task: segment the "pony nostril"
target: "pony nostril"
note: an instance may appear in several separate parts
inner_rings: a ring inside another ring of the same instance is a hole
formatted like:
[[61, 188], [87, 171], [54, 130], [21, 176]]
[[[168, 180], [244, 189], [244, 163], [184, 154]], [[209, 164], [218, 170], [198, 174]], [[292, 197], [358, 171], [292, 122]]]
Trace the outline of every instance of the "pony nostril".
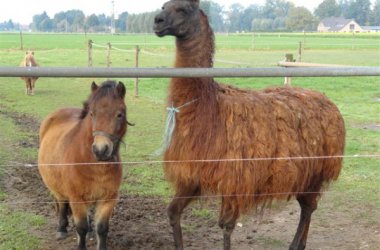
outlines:
[[109, 148], [106, 144], [103, 148], [102, 153], [103, 157], [104, 156], [108, 154], [108, 150]]
[[102, 159], [108, 156], [109, 150], [109, 149], [108, 145], [104, 145], [103, 147], [99, 148], [95, 145], [93, 145], [92, 148], [92, 150], [95, 156], [98, 158]]
[[93, 144], [92, 147], [92, 151], [96, 156], [98, 153], [98, 151], [96, 145]]

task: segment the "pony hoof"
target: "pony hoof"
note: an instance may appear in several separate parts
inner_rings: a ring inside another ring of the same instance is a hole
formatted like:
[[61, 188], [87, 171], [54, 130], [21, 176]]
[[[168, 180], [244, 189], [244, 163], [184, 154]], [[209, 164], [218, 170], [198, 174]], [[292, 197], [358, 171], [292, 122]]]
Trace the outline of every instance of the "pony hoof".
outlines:
[[95, 239], [95, 232], [93, 231], [89, 232], [87, 232], [86, 238], [88, 239], [86, 240], [91, 240], [91, 241]]
[[66, 232], [57, 232], [56, 235], [56, 240], [62, 240], [68, 237], [68, 233]]

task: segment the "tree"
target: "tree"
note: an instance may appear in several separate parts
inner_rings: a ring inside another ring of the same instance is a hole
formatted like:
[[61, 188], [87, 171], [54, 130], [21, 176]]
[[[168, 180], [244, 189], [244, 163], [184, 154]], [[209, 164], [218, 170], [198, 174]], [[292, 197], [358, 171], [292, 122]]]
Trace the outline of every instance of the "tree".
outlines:
[[33, 16], [33, 20], [32, 25], [31, 25], [34, 30], [43, 31], [51, 31], [53, 28], [53, 22], [50, 18], [45, 11], [41, 14], [38, 14]]
[[348, 11], [350, 4], [353, 0], [339, 0], [338, 3], [338, 5], [340, 9], [341, 14], [340, 16], [347, 18], [348, 15]]
[[317, 8], [313, 13], [321, 19], [323, 19], [329, 17], [338, 17], [341, 15], [341, 11], [340, 7], [336, 1], [334, 0], [324, 0]]
[[208, 17], [211, 26], [214, 31], [217, 32], [223, 31], [224, 27], [223, 12], [223, 7], [217, 3], [212, 1], [201, 1], [200, 3], [200, 7], [205, 13]]
[[371, 12], [370, 19], [370, 24], [374, 26], [379, 26], [380, 24], [380, 0], [376, 0], [373, 8]]
[[241, 25], [241, 29], [245, 31], [251, 31], [252, 29], [252, 23], [254, 18], [258, 18], [261, 17], [261, 10], [262, 8], [258, 5], [250, 5], [244, 10], [241, 16], [241, 22], [240, 20]]
[[74, 18], [72, 25], [72, 31], [76, 31], [76, 32], [80, 31], [84, 29], [85, 20], [85, 16], [83, 12], [77, 12], [77, 13]]
[[371, 4], [370, 0], [357, 0], [355, 1], [351, 1], [349, 4], [347, 12], [345, 17], [347, 18], [354, 19], [358, 24], [363, 25], [368, 25], [371, 11], [371, 7], [370, 9]]
[[0, 31], [8, 31], [20, 29], [20, 25], [18, 23], [14, 23], [11, 19], [7, 21], [5, 21], [2, 23], [0, 23]]
[[127, 30], [127, 26], [128, 12], [124, 12], [119, 15], [115, 25], [117, 30], [124, 32], [128, 31]]
[[241, 19], [244, 9], [244, 7], [240, 4], [236, 3], [231, 5], [227, 14], [229, 20], [229, 24], [228, 31], [231, 32], [241, 31]]
[[288, 14], [290, 10], [290, 9], [294, 7], [294, 4], [288, 1], [282, 0], [266, 0], [266, 2], [263, 8], [263, 17], [265, 18], [274, 19], [280, 17], [286, 17]]
[[86, 23], [87, 28], [90, 30], [95, 31], [99, 25], [99, 21], [98, 17], [94, 14], [91, 14], [87, 19], [85, 23]]
[[309, 31], [316, 30], [317, 23], [314, 17], [310, 11], [304, 7], [295, 7], [290, 10], [288, 18], [286, 20], [286, 25], [287, 29], [294, 31]]

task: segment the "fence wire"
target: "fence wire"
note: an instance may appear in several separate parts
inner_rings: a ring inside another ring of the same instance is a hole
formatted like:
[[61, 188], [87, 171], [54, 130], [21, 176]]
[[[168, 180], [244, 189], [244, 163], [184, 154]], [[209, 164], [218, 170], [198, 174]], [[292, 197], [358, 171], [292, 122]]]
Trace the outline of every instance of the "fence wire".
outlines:
[[109, 162], [75, 163], [63, 163], [41, 164], [27, 164], [15, 162], [2, 165], [0, 165], [2, 167], [17, 167], [15, 166], [31, 168], [41, 166], [49, 166], [53, 167], [68, 166], [82, 166], [111, 165], [115, 164], [128, 165], [138, 165], [161, 164], [168, 164], [191, 163], [207, 163], [236, 162], [259, 161], [283, 161], [314, 160], [329, 159], [368, 158], [380, 158], [380, 155], [372, 154], [374, 155], [348, 155], [326, 156], [311, 156], [305, 157], [301, 156], [297, 157], [279, 157], [257, 158], [228, 159], [205, 159], [183, 160], [158, 160], [138, 161], [116, 162]]

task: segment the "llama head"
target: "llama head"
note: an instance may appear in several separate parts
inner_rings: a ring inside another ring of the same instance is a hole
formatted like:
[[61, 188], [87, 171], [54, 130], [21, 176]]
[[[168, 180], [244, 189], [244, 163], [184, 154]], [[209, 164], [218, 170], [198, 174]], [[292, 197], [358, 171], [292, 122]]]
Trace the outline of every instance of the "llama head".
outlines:
[[176, 37], [179, 39], [189, 39], [193, 37], [200, 29], [200, 19], [199, 0], [172, 0], [167, 2], [163, 5], [162, 10], [156, 16], [154, 20], [154, 31], [158, 37], [162, 37], [167, 35], [171, 35]]

